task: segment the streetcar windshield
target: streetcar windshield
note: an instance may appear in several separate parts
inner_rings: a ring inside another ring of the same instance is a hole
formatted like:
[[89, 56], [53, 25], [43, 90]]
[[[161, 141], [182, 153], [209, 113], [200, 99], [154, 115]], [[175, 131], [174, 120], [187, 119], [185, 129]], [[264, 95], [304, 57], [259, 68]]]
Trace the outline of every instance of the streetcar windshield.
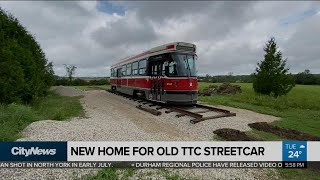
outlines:
[[171, 77], [195, 77], [196, 75], [196, 65], [195, 67], [196, 55], [186, 54], [173, 53], [172, 56], [172, 60], [169, 61], [167, 65], [168, 67], [168, 71], [166, 74]]

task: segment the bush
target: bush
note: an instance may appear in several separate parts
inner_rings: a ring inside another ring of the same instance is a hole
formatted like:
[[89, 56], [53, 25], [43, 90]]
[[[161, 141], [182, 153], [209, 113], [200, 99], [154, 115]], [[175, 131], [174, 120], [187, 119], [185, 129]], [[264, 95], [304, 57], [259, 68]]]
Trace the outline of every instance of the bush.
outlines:
[[9, 104], [13, 102], [30, 102], [35, 97], [41, 96], [45, 95], [47, 91], [53, 82], [53, 74], [52, 63], [48, 63], [44, 53], [32, 35], [26, 31], [24, 27], [18, 22], [18, 20], [11, 15], [7, 13], [0, 8], [0, 85], [0, 103]]

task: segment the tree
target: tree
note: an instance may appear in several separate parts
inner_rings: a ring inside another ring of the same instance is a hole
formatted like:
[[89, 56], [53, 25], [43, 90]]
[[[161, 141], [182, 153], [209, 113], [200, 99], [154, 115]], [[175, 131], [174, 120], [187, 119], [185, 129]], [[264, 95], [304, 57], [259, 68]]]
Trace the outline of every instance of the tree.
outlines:
[[52, 83], [50, 79], [53, 75], [52, 64], [51, 65], [51, 71], [48, 67], [48, 63], [44, 53], [35, 39], [19, 22], [15, 17], [0, 8], [0, 103], [4, 103], [7, 104], [13, 102], [30, 102], [33, 98], [45, 95]]
[[287, 94], [294, 86], [294, 81], [292, 75], [287, 73], [289, 69], [285, 67], [287, 59], [283, 59], [281, 51], [278, 50], [278, 47], [274, 38], [271, 38], [266, 44], [264, 48], [265, 53], [264, 58], [261, 62], [257, 64], [256, 72], [252, 75], [254, 76], [253, 81], [253, 87], [255, 92], [260, 94], [269, 95], [276, 97]]
[[68, 77], [70, 82], [72, 81], [73, 76], [75, 73], [75, 71], [77, 67], [73, 65], [69, 65], [65, 64], [64, 65], [66, 69], [67, 77]]
[[210, 82], [211, 78], [212, 77], [208, 74], [207, 73], [203, 81], [206, 82]]
[[226, 78], [225, 82], [230, 82], [228, 83], [235, 82], [234, 78], [233, 77], [233, 72], [228, 72], [227, 76], [224, 78]]

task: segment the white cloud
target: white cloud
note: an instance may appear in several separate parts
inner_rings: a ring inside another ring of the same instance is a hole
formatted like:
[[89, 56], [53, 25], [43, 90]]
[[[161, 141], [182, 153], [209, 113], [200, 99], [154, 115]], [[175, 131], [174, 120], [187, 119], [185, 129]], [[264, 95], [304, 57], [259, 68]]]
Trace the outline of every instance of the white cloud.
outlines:
[[293, 72], [302, 71], [307, 68], [316, 73], [320, 73], [320, 66], [318, 54], [320, 36], [315, 35], [320, 31], [319, 14], [305, 18], [300, 22], [292, 24], [283, 24], [293, 15], [298, 14], [314, 6], [317, 2], [273, 2], [269, 1], [247, 2], [234, 1], [222, 2], [213, 1], [209, 2], [185, 2], [179, 1], [171, 2], [165, 1], [145, 2], [110, 2], [124, 7], [125, 11], [123, 16], [113, 13], [108, 14], [97, 10], [97, 1], [55, 1], [47, 2], [35, 1], [31, 2], [23, 1], [17, 2], [0, 2], [0, 6], [4, 8], [18, 18], [23, 25], [36, 37], [50, 61], [54, 61], [56, 75], [65, 75], [63, 64], [72, 64], [77, 66], [77, 76], [108, 76], [111, 64], [126, 56], [131, 55], [164, 43], [179, 41], [194, 42], [198, 48], [198, 69], [200, 74], [225, 74], [232, 71], [236, 74], [248, 74], [252, 73], [257, 62], [262, 59], [264, 43], [272, 36], [276, 38], [284, 56], [289, 58], [288, 64]]

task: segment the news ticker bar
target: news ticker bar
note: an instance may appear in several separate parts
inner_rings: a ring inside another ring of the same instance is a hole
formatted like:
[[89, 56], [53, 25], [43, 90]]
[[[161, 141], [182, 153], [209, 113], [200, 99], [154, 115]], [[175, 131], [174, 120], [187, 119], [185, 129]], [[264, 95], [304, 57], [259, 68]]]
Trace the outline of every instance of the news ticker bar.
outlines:
[[239, 141], [235, 142], [225, 141], [221, 141], [217, 142], [213, 141], [121, 141], [99, 142], [94, 141], [90, 142], [77, 142], [73, 141], [65, 142], [0, 142], [0, 162], [24, 162], [37, 161], [48, 162], [52, 161], [81, 162], [173, 162], [313, 162], [320, 162], [320, 141]]
[[[143, 162], [0, 162], [0, 168], [306, 168], [310, 165], [311, 167], [313, 162], [252, 162], [148, 162]], [[320, 163], [318, 161], [317, 167]]]

